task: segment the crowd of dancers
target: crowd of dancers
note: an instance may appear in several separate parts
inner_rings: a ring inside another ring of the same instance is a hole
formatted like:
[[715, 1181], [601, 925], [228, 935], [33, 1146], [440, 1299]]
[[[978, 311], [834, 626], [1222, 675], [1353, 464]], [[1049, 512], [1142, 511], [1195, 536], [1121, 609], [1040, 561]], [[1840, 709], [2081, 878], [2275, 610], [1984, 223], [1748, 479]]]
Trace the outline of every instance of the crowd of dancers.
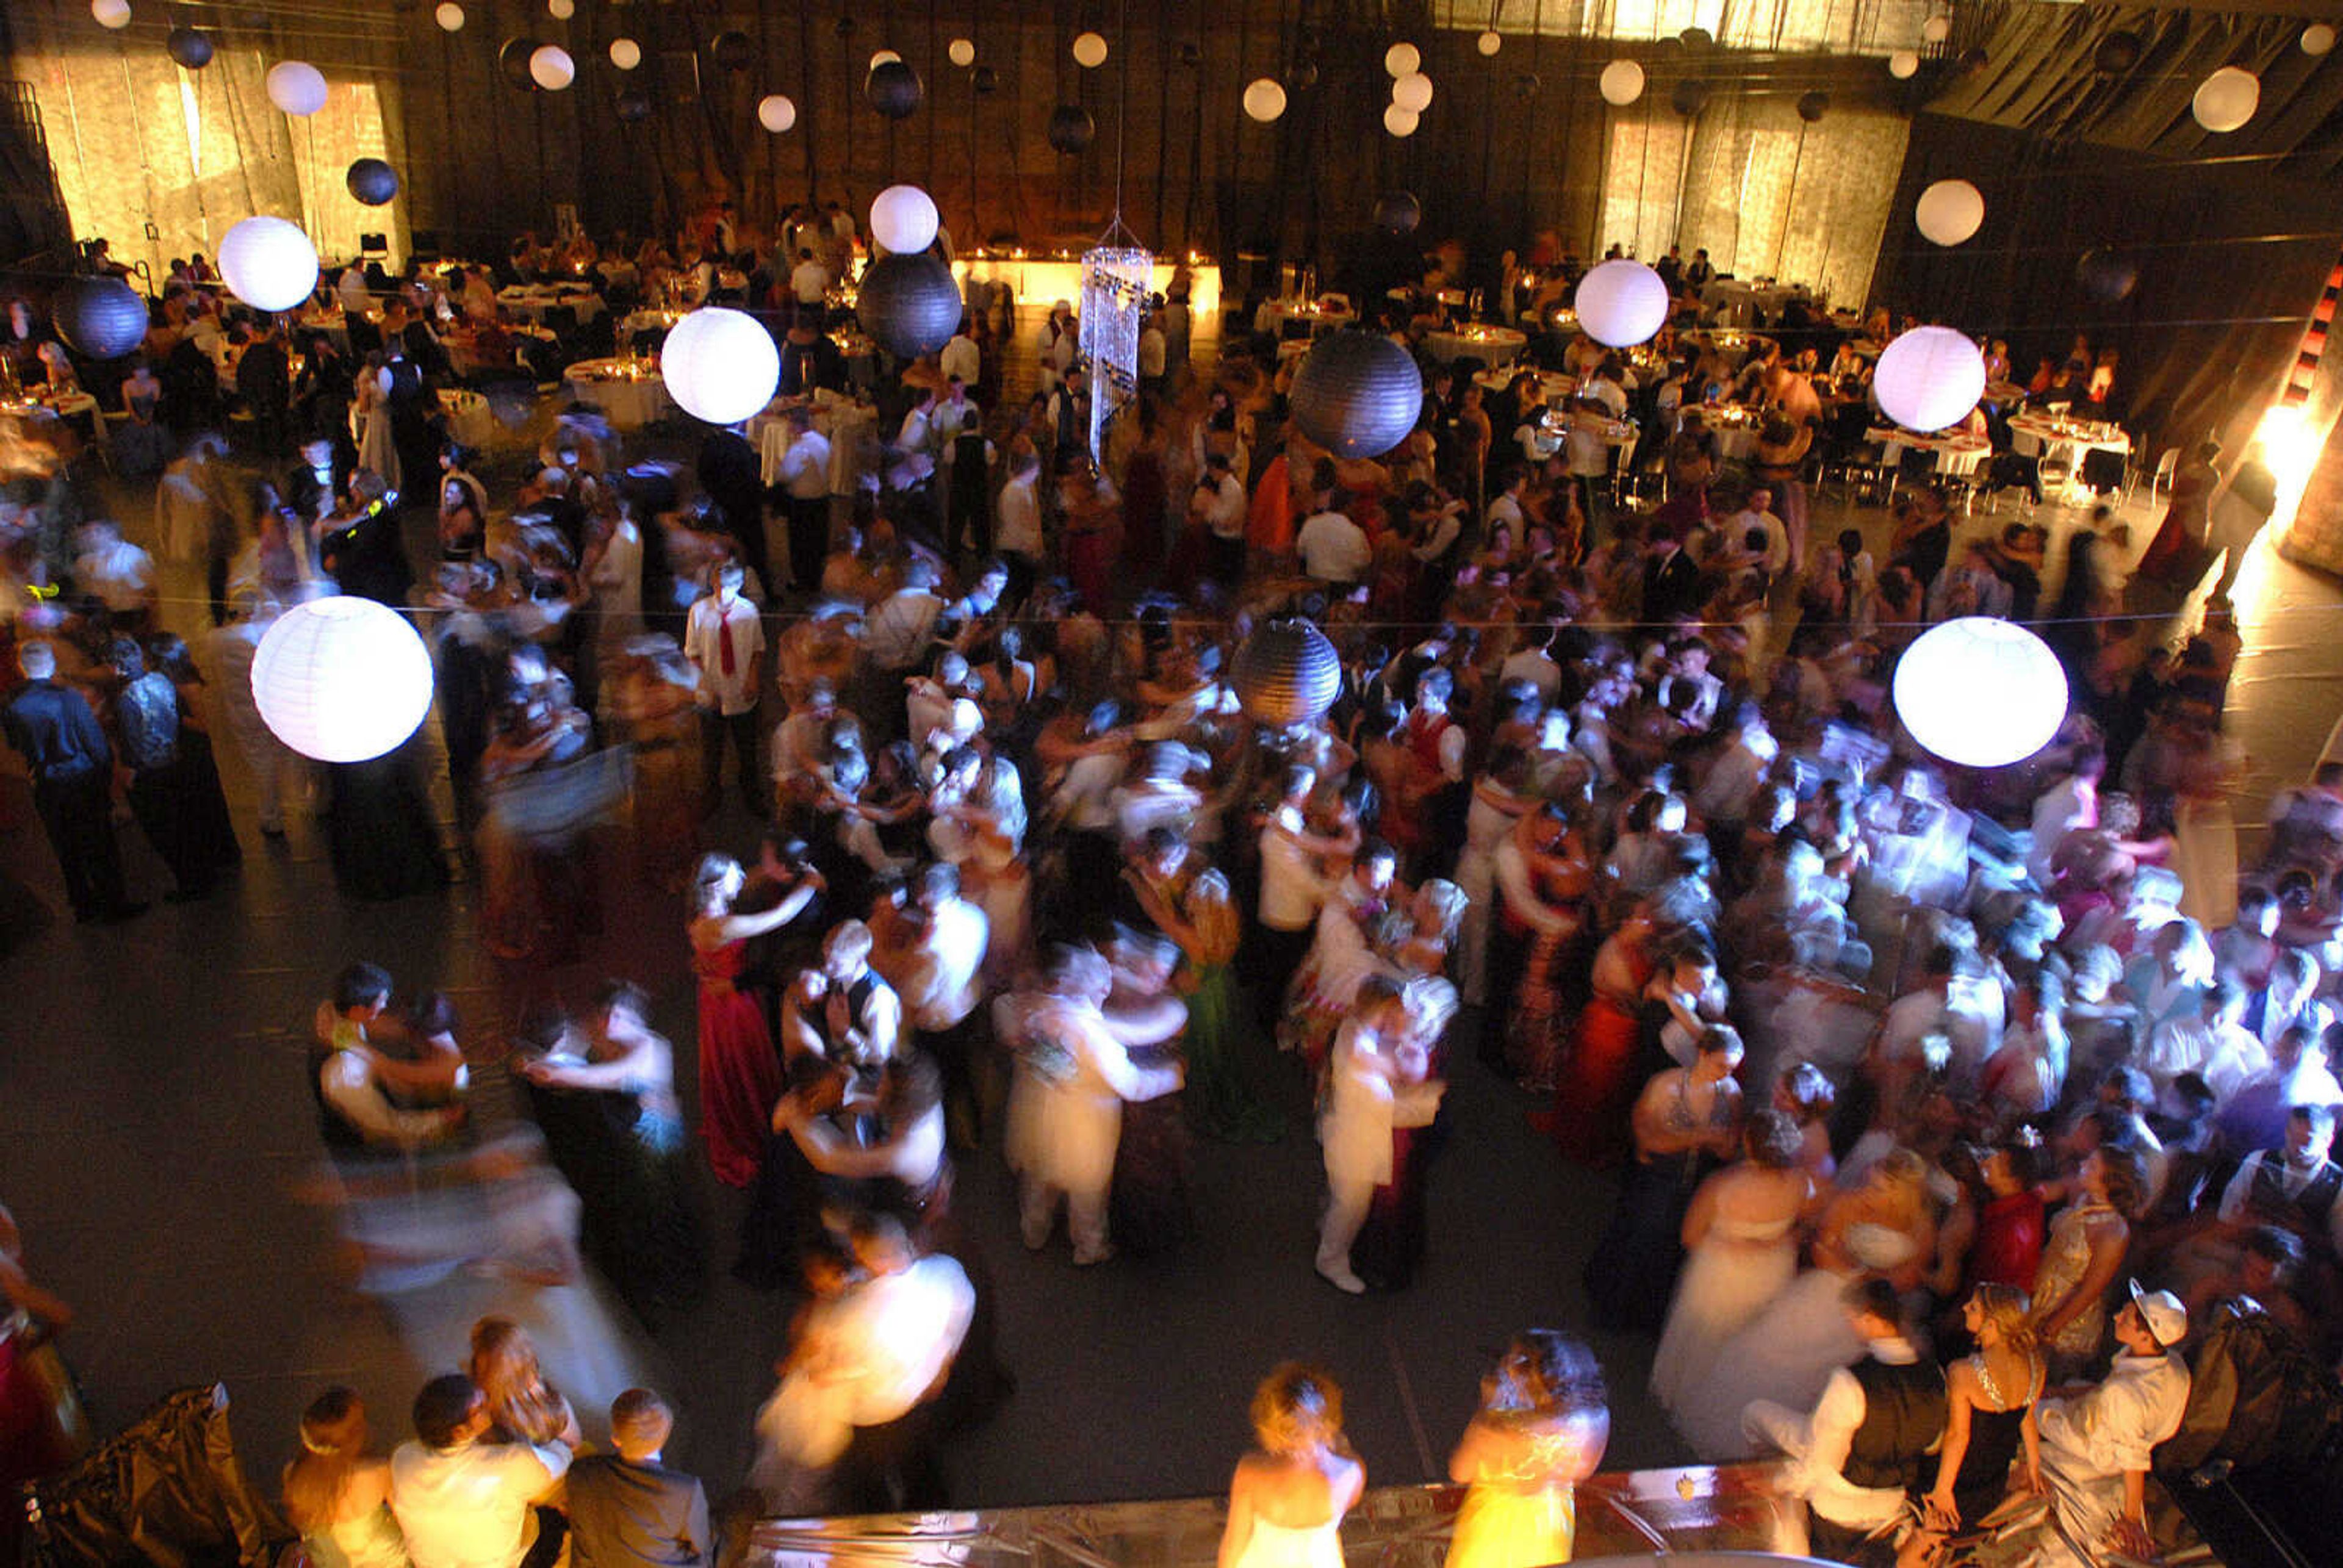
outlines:
[[[498, 1193], [417, 1251], [417, 1210], [350, 1222], [362, 1268], [387, 1282], [461, 1258], [561, 1275], [584, 1253], [647, 1322], [700, 1299], [711, 1252], [688, 1195], [694, 1159], [748, 1198], [732, 1270], [799, 1302], [790, 1351], [759, 1422], [758, 1485], [776, 1509], [913, 1507], [939, 1501], [934, 1448], [1009, 1391], [990, 1350], [981, 1247], [952, 1207], [954, 1163], [998, 1153], [1018, 1175], [1021, 1241], [1045, 1250], [1062, 1221], [1077, 1267], [1180, 1242], [1191, 1141], [1315, 1136], [1323, 1150], [1323, 1218], [1294, 1248], [1337, 1292], [1405, 1285], [1424, 1251], [1425, 1181], [1448, 1079], [1474, 1060], [1520, 1083], [1564, 1160], [1620, 1173], [1619, 1204], [1585, 1277], [1598, 1322], [1662, 1329], [1652, 1391], [1703, 1460], [1787, 1452], [1816, 1520], [1862, 1538], [1950, 1532], [2036, 1485], [2056, 1503], [2053, 1540], [2087, 1557], [2147, 1539], [2146, 1455], [2182, 1429], [2185, 1341], [2248, 1319], [2329, 1366], [2339, 1341], [2334, 1001], [2343, 986], [2343, 774], [2330, 769], [2274, 807], [2268, 857], [2241, 872], [2219, 800], [2235, 757], [2219, 723], [2238, 635], [2218, 601], [2174, 653], [2128, 616], [2109, 519], [2079, 523], [2052, 639], [2072, 675], [2071, 717], [2038, 757], [1988, 775], [1943, 766], [1902, 736], [1885, 696], [1896, 656], [1927, 620], [2042, 591], [2023, 538], [1955, 551], [1946, 495], [1905, 494], [1881, 569], [1858, 532], [1808, 541], [1803, 486], [1725, 466], [1695, 422], [1666, 445], [1667, 501], [1634, 509], [1554, 449], [1494, 470], [1481, 389], [1429, 364], [1423, 427], [1382, 462], [1337, 459], [1286, 424], [1273, 347], [1119, 417], [1101, 467], [1052, 338], [1035, 405], [948, 437], [981, 487], [900, 461], [784, 584], [768, 558], [767, 512], [799, 519], [794, 494], [740, 482], [741, 435], [709, 436], [697, 467], [635, 461], [593, 408], [566, 409], [505, 513], [451, 443], [430, 490], [443, 559], [419, 603], [438, 661], [438, 735], [492, 952], [559, 964], [598, 932], [610, 822], [680, 906], [699, 999], [688, 1081], [630, 980], [523, 1022], [516, 1063], [561, 1181], [463, 1112], [468, 1070], [443, 1002], [391, 1010], [388, 977], [355, 965], [318, 1014], [313, 1078], [325, 1134], [352, 1190], [411, 1191], [418, 1155]], [[19, 618], [10, 741], [70, 784], [111, 754], [139, 762], [167, 709], [150, 835], [214, 854], [172, 866], [193, 898], [224, 873], [188, 717], [217, 699], [260, 778], [264, 833], [315, 783], [238, 709], [249, 692], [140, 658], [155, 593], [116, 533], [95, 548], [76, 620], [35, 601]], [[406, 601], [396, 500], [325, 433], [225, 576], [223, 651], [323, 582]], [[1600, 1378], [1578, 1341], [1541, 1332], [1511, 1347], [1457, 1462], [1460, 1478], [1556, 1477], [1467, 1511], [1475, 1530], [1566, 1543], [1569, 1478], [1600, 1458]], [[1231, 1522], [1231, 1562], [1314, 1562], [1360, 1483], [1324, 1375], [1287, 1367], [1264, 1385]], [[446, 879], [413, 749], [330, 780], [337, 876], [368, 897], [423, 890]], [[1231, 678], [1235, 654], [1282, 614], [1322, 626], [1342, 665], [1330, 708], [1264, 724]], [[487, 1440], [561, 1443], [474, 1366], [474, 1396], [440, 1379], [417, 1404], [417, 1443], [442, 1460]], [[895, 457], [926, 442], [966, 389], [930, 361], [904, 368]], [[627, 1462], [655, 1460], [663, 1425], [650, 1395], [628, 1404]], [[364, 1427], [347, 1402], [312, 1412], [321, 1462]], [[110, 825], [83, 814], [52, 837], [71, 874]], [[73, 884], [93, 919], [132, 909], [116, 880]], [[1761, 341], [1742, 371], [1760, 390], [1795, 374]], [[384, 1483], [342, 1477], [337, 1510]]]

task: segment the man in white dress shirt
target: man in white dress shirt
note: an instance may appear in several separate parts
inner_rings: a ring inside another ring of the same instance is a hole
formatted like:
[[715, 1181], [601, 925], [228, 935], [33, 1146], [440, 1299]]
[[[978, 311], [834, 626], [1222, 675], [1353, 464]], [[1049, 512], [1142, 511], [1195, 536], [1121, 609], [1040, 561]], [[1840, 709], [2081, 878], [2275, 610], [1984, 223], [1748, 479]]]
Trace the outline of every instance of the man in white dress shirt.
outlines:
[[399, 1445], [391, 1457], [390, 1503], [415, 1568], [548, 1568], [557, 1560], [564, 1533], [558, 1514], [533, 1507], [566, 1475], [571, 1456], [567, 1445], [484, 1442], [493, 1422], [487, 1399], [470, 1378], [458, 1372], [432, 1379], [418, 1393], [412, 1412], [417, 1439]]
[[1353, 588], [1364, 578], [1372, 560], [1372, 549], [1363, 530], [1346, 515], [1331, 505], [1331, 496], [1322, 496], [1322, 508], [1304, 520], [1296, 535], [1296, 550], [1305, 575], [1339, 588]]
[[761, 618], [755, 606], [741, 595], [746, 572], [738, 560], [726, 559], [713, 569], [711, 591], [691, 604], [682, 651], [700, 672], [699, 693], [702, 730], [703, 815], [711, 815], [720, 802], [723, 747], [728, 734], [735, 747], [742, 800], [753, 816], [768, 814], [758, 761], [757, 711], [760, 695], [757, 678], [765, 644]]
[[1179, 1064], [1143, 1069], [1131, 1061], [1128, 1049], [1161, 1040], [1119, 1037], [1100, 1009], [1112, 988], [1111, 970], [1096, 951], [1060, 944], [1044, 956], [1040, 993], [1011, 993], [995, 1000], [995, 1035], [1015, 1053], [1017, 1067], [1009, 1111], [1007, 1155], [1020, 1180], [1021, 1232], [1026, 1248], [1038, 1251], [1048, 1243], [1061, 1201], [1064, 1202], [1076, 1266], [1093, 1265], [1113, 1256], [1108, 1234], [1108, 1203], [1125, 1101], [1148, 1101], [1180, 1089], [1184, 1074]]
[[830, 280], [830, 271], [809, 246], [799, 250], [797, 263], [790, 275], [790, 288], [800, 307], [820, 307], [823, 303]]
[[2179, 1430], [2190, 1391], [2190, 1372], [2174, 1349], [2187, 1337], [2189, 1323], [2184, 1304], [2168, 1291], [2144, 1292], [2135, 1280], [2129, 1286], [2131, 1299], [2114, 1318], [2113, 1332], [2121, 1347], [2104, 1382], [2077, 1396], [2043, 1399], [2037, 1406], [2041, 1473], [2051, 1502], [2051, 1520], [2030, 1562], [2038, 1565], [2105, 1564], [2113, 1552], [2145, 1560], [2157, 1555], [2147, 1525], [2146, 1486], [2154, 1448]]
[[873, 964], [899, 994], [905, 1020], [942, 1071], [947, 1118], [961, 1148], [975, 1147], [977, 1102], [973, 1077], [976, 1010], [984, 995], [980, 975], [990, 946], [990, 926], [986, 911], [961, 895], [961, 878], [957, 865], [940, 860], [922, 869]]
[[940, 353], [939, 368], [947, 380], [956, 378], [966, 386], [975, 386], [980, 379], [981, 368], [981, 353], [969, 328], [970, 324], [964, 317], [960, 327]]
[[1907, 1492], [1935, 1475], [1933, 1455], [1946, 1424], [1945, 1376], [1932, 1361], [1924, 1362], [1905, 1332], [1895, 1288], [1883, 1279], [1866, 1278], [1849, 1285], [1842, 1301], [1848, 1320], [1866, 1343], [1866, 1353], [1852, 1366], [1834, 1370], [1814, 1411], [1803, 1413], [1768, 1400], [1752, 1401], [1741, 1417], [1745, 1437], [1787, 1456], [1783, 1490], [1808, 1503], [1814, 1553], [1835, 1561], [1857, 1561], [1863, 1543], [1884, 1536], [1904, 1519]]
[[996, 500], [993, 548], [1010, 569], [1011, 580], [1008, 597], [1011, 604], [1023, 602], [1046, 559], [1047, 548], [1037, 487], [1041, 469], [1041, 455], [1021, 435], [1011, 444], [1008, 476]]
[[801, 591], [818, 591], [829, 546], [830, 442], [814, 425], [811, 408], [795, 405], [787, 415], [791, 437], [779, 465], [779, 478], [786, 498], [788, 543], [792, 577]]

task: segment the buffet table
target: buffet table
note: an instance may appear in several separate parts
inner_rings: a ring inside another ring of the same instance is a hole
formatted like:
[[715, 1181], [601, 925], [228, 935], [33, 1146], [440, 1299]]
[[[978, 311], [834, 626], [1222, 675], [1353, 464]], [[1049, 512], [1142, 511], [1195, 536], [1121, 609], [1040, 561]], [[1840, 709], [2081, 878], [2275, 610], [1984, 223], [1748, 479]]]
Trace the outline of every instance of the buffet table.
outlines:
[[657, 358], [620, 357], [584, 360], [568, 367], [565, 378], [572, 397], [599, 406], [615, 429], [636, 429], [665, 417], [673, 407], [662, 381]]
[[[969, 283], [1006, 284], [1018, 305], [1046, 304], [1055, 300], [1079, 301], [1081, 292], [1081, 263], [1078, 256], [1029, 256], [1014, 251], [1001, 256], [980, 250], [962, 256], [952, 263], [952, 272], [961, 284], [965, 300]], [[1186, 266], [1192, 321], [1216, 320], [1222, 303], [1222, 271], [1217, 266], [1192, 259]], [[1156, 258], [1150, 276], [1150, 291], [1168, 296], [1180, 259], [1174, 255]]]

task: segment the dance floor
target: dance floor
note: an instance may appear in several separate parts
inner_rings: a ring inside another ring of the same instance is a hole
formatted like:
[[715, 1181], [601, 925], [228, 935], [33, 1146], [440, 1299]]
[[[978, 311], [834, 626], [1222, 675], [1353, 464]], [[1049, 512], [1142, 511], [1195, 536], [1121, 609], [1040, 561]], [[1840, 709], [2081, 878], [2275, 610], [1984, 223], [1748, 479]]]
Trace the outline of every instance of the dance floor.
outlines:
[[[682, 1417], [671, 1456], [724, 1495], [746, 1468], [750, 1421], [786, 1334], [780, 1304], [724, 1276], [739, 1199], [705, 1181], [700, 1196], [720, 1267], [706, 1304], [649, 1335], [611, 1327], [611, 1310], [590, 1286], [547, 1290], [459, 1276], [387, 1302], [353, 1293], [341, 1282], [333, 1218], [307, 1191], [319, 1151], [302, 1054], [309, 1013], [338, 966], [362, 956], [456, 999], [474, 1060], [493, 1064], [525, 1004], [551, 991], [577, 1003], [603, 974], [649, 984], [690, 1090], [692, 1000], [679, 902], [613, 863], [608, 933], [583, 961], [549, 973], [499, 964], [482, 950], [474, 886], [387, 906], [349, 904], [336, 896], [317, 826], [300, 818], [285, 841], [259, 838], [240, 760], [223, 749], [228, 788], [246, 830], [244, 874], [207, 903], [155, 909], [124, 927], [79, 927], [53, 916], [62, 899], [19, 773], [0, 778], [0, 888], [14, 928], [35, 897], [54, 912], [0, 960], [0, 1194], [21, 1221], [35, 1273], [81, 1310], [64, 1343], [102, 1429], [122, 1423], [171, 1387], [220, 1379], [234, 1395], [236, 1438], [252, 1474], [270, 1479], [291, 1451], [297, 1410], [322, 1385], [347, 1381], [375, 1404], [377, 1442], [397, 1442], [419, 1381], [454, 1363], [473, 1315], [508, 1308], [538, 1327], [551, 1372], [586, 1404], [638, 1378], [665, 1389]], [[1030, 1256], [1018, 1245], [1008, 1178], [992, 1154], [965, 1162], [958, 1206], [1000, 1310], [1001, 1352], [1020, 1387], [991, 1424], [947, 1454], [956, 1503], [982, 1506], [1214, 1494], [1246, 1440], [1244, 1402], [1260, 1373], [1288, 1355], [1321, 1360], [1346, 1388], [1352, 1435], [1376, 1484], [1440, 1479], [1492, 1355], [1518, 1327], [1587, 1322], [1579, 1273], [1612, 1204], [1613, 1180], [1564, 1167], [1524, 1124], [1525, 1097], [1477, 1067], [1465, 1051], [1449, 1101], [1447, 1146], [1432, 1171], [1430, 1255], [1404, 1294], [1347, 1299], [1318, 1282], [1309, 1263], [1320, 1181], [1314, 1145], [1298, 1120], [1275, 1147], [1198, 1147], [1198, 1237], [1179, 1257], [1074, 1271], [1062, 1248]], [[2256, 823], [2269, 791], [2306, 771], [2343, 701], [2343, 592], [2260, 549], [2239, 588], [2247, 648], [2232, 693], [2231, 721], [2253, 757], [2237, 815]], [[1595, 1333], [1615, 1412], [1609, 1470], [1681, 1463], [1687, 1457], [1644, 1392], [1652, 1340]], [[168, 625], [194, 633], [201, 590], [185, 567], [167, 568]], [[136, 896], [156, 897], [166, 883], [159, 863], [125, 830]], [[498, 1070], [484, 1066], [480, 1096], [489, 1116], [509, 1115], [516, 1099]], [[133, 490], [116, 499], [143, 543], [152, 501]], [[749, 822], [728, 811], [714, 841], [750, 847]], [[1884, 516], [1856, 517], [1884, 558]], [[1816, 530], [1839, 527], [1838, 508], [1822, 506]]]

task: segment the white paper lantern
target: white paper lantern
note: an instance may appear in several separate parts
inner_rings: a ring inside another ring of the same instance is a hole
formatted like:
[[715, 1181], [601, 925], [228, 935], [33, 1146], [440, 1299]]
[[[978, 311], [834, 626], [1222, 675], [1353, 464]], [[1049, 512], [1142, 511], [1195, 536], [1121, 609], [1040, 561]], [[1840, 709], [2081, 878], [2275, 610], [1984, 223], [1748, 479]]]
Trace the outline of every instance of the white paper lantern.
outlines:
[[568, 21], [574, 16], [576, 9], [575, 0], [547, 0], [548, 14], [558, 20]]
[[464, 7], [454, 0], [443, 0], [435, 7], [434, 17], [437, 24], [443, 31], [452, 34], [460, 31], [466, 24], [467, 16]]
[[867, 71], [875, 71], [881, 64], [900, 62], [901, 57], [899, 53], [890, 49], [881, 48], [870, 56]]
[[1921, 31], [1921, 36], [1924, 42], [1931, 44], [1941, 44], [1948, 39], [1951, 28], [1950, 19], [1943, 15], [1928, 17], [1924, 23]]
[[1999, 618], [1965, 617], [1933, 627], [1912, 643], [1897, 663], [1892, 687], [1895, 707], [1907, 731], [1926, 750], [1949, 761], [1970, 768], [1999, 768], [2031, 757], [2054, 738], [2066, 715], [2068, 694], [2066, 674], [2054, 653], [2031, 630]]
[[773, 94], [761, 98], [757, 108], [757, 116], [761, 126], [769, 132], [778, 135], [789, 131], [797, 119], [797, 109], [792, 100], [785, 95]]
[[1630, 347], [1650, 340], [1666, 322], [1671, 302], [1666, 283], [1652, 267], [1636, 260], [1621, 258], [1600, 263], [1581, 279], [1573, 300], [1581, 329], [1596, 341], [1612, 347]]
[[1412, 136], [1420, 126], [1420, 115], [1395, 103], [1385, 106], [1383, 117], [1384, 127], [1391, 136], [1403, 138]]
[[404, 616], [377, 601], [352, 596], [334, 596], [298, 604], [277, 618], [261, 638], [250, 668], [253, 693], [261, 718], [278, 739], [303, 756], [327, 762], [356, 763], [380, 757], [400, 746], [419, 727], [430, 708], [434, 683], [432, 660], [418, 633]]
[[1645, 89], [1646, 79], [1644, 68], [1635, 60], [1614, 60], [1605, 65], [1598, 80], [1599, 93], [1605, 102], [1616, 106], [1626, 106], [1637, 101]]
[[2326, 23], [2316, 23], [2305, 28], [2298, 44], [2303, 53], [2314, 56], [2323, 55], [2330, 52], [2337, 43], [2338, 34], [2336, 27]]
[[284, 61], [272, 67], [266, 75], [265, 85], [267, 96], [274, 106], [290, 116], [304, 117], [316, 114], [326, 106], [329, 91], [325, 78], [316, 66], [302, 61]]
[[632, 71], [640, 65], [643, 56], [640, 45], [632, 38], [621, 35], [613, 39], [608, 49], [608, 56], [614, 66], [622, 71]]
[[1384, 65], [1387, 74], [1394, 78], [1403, 76], [1419, 70], [1422, 63], [1420, 52], [1413, 44], [1403, 42], [1390, 46], [1384, 57]]
[[743, 422], [767, 407], [779, 385], [779, 363], [777, 347], [763, 325], [743, 312], [721, 307], [702, 307], [685, 316], [671, 330], [662, 345], [660, 362], [663, 381], [671, 397], [687, 412], [711, 424], [729, 426]]
[[2260, 88], [2258, 77], [2238, 66], [2225, 66], [2212, 73], [2197, 86], [2192, 100], [2192, 114], [2203, 128], [2215, 133], [2230, 133], [2246, 126], [2258, 110]]
[[319, 268], [316, 251], [307, 235], [297, 226], [278, 216], [255, 216], [234, 225], [222, 238], [217, 251], [221, 276], [234, 296], [247, 305], [265, 311], [284, 311], [298, 307], [317, 287]]
[[1936, 181], [1924, 189], [1914, 210], [1917, 228], [1927, 238], [1940, 246], [1958, 246], [1972, 237], [1982, 225], [1985, 214], [1985, 200], [1976, 187], [1966, 179], [1951, 179]]
[[1393, 90], [1393, 102], [1397, 106], [1419, 115], [1427, 109], [1433, 97], [1433, 83], [1426, 74], [1416, 72], [1394, 80]]
[[1071, 51], [1077, 64], [1086, 69], [1093, 69], [1102, 65], [1108, 56], [1108, 45], [1103, 36], [1094, 31], [1081, 33], [1072, 41]]
[[568, 87], [575, 79], [576, 68], [572, 56], [559, 45], [542, 45], [531, 54], [528, 64], [531, 79], [545, 91], [560, 91]]
[[948, 57], [954, 65], [965, 68], [973, 65], [976, 57], [976, 46], [972, 40], [963, 37], [951, 39], [948, 45]]
[[1493, 57], [1500, 52], [1503, 45], [1503, 35], [1496, 31], [1490, 30], [1480, 33], [1474, 44], [1479, 54], [1485, 57]]
[[1281, 117], [1287, 108], [1287, 96], [1282, 85], [1271, 77], [1261, 77], [1249, 84], [1242, 95], [1242, 106], [1246, 115], [1257, 122], [1269, 123]]
[[1983, 397], [1986, 377], [1983, 357], [1976, 343], [1962, 333], [1944, 327], [1919, 327], [1902, 335], [1888, 345], [1877, 362], [1873, 384], [1882, 409], [1899, 424], [1916, 432], [1934, 433], [1965, 419]]
[[1920, 62], [1916, 51], [1900, 50], [1891, 54], [1888, 60], [1888, 69], [1891, 75], [1897, 79], [1908, 79], [1917, 74]]
[[935, 241], [940, 222], [935, 203], [925, 191], [910, 184], [888, 186], [874, 198], [870, 216], [872, 235], [890, 254], [911, 255], [926, 251]]
[[127, 0], [92, 0], [91, 12], [94, 19], [109, 30], [119, 30], [129, 25], [132, 19], [132, 8]]

